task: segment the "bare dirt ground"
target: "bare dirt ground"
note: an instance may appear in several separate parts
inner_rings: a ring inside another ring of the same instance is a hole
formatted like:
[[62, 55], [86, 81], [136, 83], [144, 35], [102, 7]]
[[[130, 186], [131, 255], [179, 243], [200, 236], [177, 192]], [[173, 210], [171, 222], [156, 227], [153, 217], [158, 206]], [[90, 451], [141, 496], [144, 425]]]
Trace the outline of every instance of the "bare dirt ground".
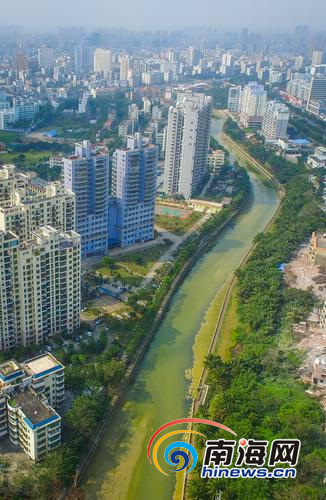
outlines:
[[312, 289], [313, 292], [318, 298], [322, 300], [326, 299], [326, 269], [311, 264], [309, 257], [309, 246], [303, 246], [299, 251], [295, 259], [286, 265], [285, 274], [285, 280], [287, 285], [304, 290]]
[[13, 445], [10, 441], [8, 437], [0, 440], [0, 455], [2, 464], [8, 464], [8, 468], [6, 468], [0, 472], [1, 477], [7, 477], [9, 481], [14, 476], [19, 473], [20, 474], [24, 473], [28, 474], [28, 472], [32, 464], [28, 457], [20, 447]]
[[[288, 286], [304, 290], [311, 290], [321, 303], [326, 299], [326, 269], [319, 266], [315, 266], [310, 262], [309, 255], [309, 246], [307, 245], [301, 247], [295, 259], [285, 266], [285, 281]], [[306, 322], [295, 326], [296, 347], [305, 354], [304, 362], [300, 369], [300, 374], [304, 381], [309, 383], [311, 379], [312, 368], [315, 358], [322, 353], [326, 351], [326, 332], [321, 329], [319, 325], [319, 318], [318, 307], [309, 316]], [[320, 398], [325, 410], [326, 410], [326, 388], [314, 387], [310, 393]]]

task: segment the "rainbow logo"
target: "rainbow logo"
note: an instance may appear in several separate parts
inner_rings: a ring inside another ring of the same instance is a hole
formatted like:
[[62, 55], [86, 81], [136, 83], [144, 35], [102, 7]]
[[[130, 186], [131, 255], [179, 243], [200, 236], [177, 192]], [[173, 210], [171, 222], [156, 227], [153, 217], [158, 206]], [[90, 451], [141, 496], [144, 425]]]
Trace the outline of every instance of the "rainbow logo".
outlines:
[[[172, 471], [177, 472], [184, 470], [188, 467], [190, 460], [188, 453], [191, 455], [192, 460], [192, 464], [185, 474], [187, 474], [195, 467], [198, 457], [197, 452], [191, 444], [183, 441], [176, 441], [167, 446], [164, 452], [164, 458], [168, 465], [180, 467], [176, 469], [171, 469]], [[167, 428], [178, 424], [189, 423], [199, 423], [217, 427], [233, 434], [236, 435], [236, 433], [224, 425], [211, 420], [198, 418], [184, 418], [169, 422], [160, 427], [152, 436], [147, 447], [147, 455], [150, 463], [152, 463], [151, 456], [151, 447], [155, 438], [162, 431]], [[206, 437], [202, 433], [187, 429], [169, 432], [158, 439], [153, 448], [152, 456], [154, 464], [159, 471], [165, 475], [169, 475], [163, 471], [158, 462], [157, 455], [159, 447], [162, 443], [164, 441], [171, 436], [178, 434], [194, 434]], [[180, 464], [182, 458], [184, 464]]]

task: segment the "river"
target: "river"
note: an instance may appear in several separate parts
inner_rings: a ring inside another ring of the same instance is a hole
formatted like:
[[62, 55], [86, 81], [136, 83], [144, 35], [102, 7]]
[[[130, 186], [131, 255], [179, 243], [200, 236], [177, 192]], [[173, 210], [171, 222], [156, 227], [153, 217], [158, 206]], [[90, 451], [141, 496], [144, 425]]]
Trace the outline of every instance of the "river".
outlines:
[[[84, 478], [82, 485], [87, 499], [136, 500], [172, 500], [175, 486], [175, 475], [165, 476], [149, 463], [146, 454], [146, 447], [153, 432], [166, 422], [189, 416], [190, 401], [186, 397], [189, 382], [185, 376], [185, 371], [191, 369], [193, 362], [193, 347], [196, 335], [200, 328], [210, 305], [250, 247], [254, 236], [263, 230], [277, 208], [279, 201], [275, 188], [253, 170], [249, 169], [252, 188], [251, 199], [243, 213], [236, 218], [235, 224], [226, 228], [214, 247], [199, 260], [174, 296], [171, 306], [154, 338], [134, 380], [126, 395], [125, 402], [116, 413], [100, 444]], [[222, 143], [220, 136], [223, 120], [212, 120], [212, 135]], [[237, 157], [238, 161], [243, 164], [241, 158]]]

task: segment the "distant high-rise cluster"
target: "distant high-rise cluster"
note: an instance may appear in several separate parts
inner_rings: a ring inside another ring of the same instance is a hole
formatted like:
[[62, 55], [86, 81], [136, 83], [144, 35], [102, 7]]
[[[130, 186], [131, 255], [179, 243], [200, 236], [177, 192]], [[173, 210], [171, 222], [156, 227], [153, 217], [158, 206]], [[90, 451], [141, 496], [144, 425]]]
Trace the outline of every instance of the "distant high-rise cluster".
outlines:
[[251, 82], [243, 88], [240, 86], [231, 86], [229, 90], [228, 103], [228, 110], [232, 113], [236, 114], [240, 116], [240, 122], [244, 127], [261, 128], [263, 134], [266, 140], [271, 141], [286, 138], [289, 118], [290, 117], [289, 108], [284, 104], [275, 100], [267, 101], [267, 93], [262, 85], [255, 82]]
[[171, 106], [169, 110], [166, 146], [164, 177], [164, 182], [163, 189], [165, 193], [182, 195], [186, 198], [190, 198], [200, 185], [205, 175], [209, 145], [212, 103], [212, 99], [202, 94], [183, 94], [175, 106]]

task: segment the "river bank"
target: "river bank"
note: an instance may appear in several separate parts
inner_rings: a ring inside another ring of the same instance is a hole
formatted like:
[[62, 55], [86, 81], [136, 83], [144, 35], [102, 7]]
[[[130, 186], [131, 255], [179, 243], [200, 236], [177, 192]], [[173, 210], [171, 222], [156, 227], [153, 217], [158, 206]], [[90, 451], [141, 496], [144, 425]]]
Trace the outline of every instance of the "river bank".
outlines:
[[167, 421], [189, 415], [190, 401], [185, 398], [189, 385], [184, 373], [193, 365], [193, 343], [208, 310], [217, 293], [222, 289], [230, 275], [239, 264], [243, 256], [250, 247], [252, 238], [263, 229], [278, 205], [278, 200], [275, 190], [254, 173], [250, 172], [253, 187], [252, 198], [242, 214], [238, 216], [235, 226], [224, 228], [223, 236], [211, 250], [201, 258], [191, 270], [172, 300], [169, 310], [141, 364], [134, 380], [127, 393], [122, 405], [111, 421], [110, 428], [105, 431], [95, 457], [84, 479], [83, 486], [87, 498], [112, 498], [149, 499], [155, 496], [160, 499], [172, 498], [175, 484], [175, 476], [166, 477], [161, 475], [147, 462], [145, 450], [147, 441], [154, 430]]
[[[192, 395], [193, 399], [191, 408], [190, 417], [194, 417], [199, 409], [202, 399], [208, 372], [204, 365], [206, 356], [212, 353], [216, 352], [217, 345], [228, 309], [231, 298], [235, 300], [233, 293], [236, 282], [236, 278], [233, 272], [231, 277], [223, 290], [217, 294], [205, 317], [205, 322], [195, 339], [194, 350], [194, 364], [192, 370]], [[220, 136], [221, 144], [228, 149], [232, 148], [237, 153], [250, 162], [251, 165], [271, 181], [276, 188], [281, 201], [285, 193], [284, 189], [270, 172], [269, 172], [228, 136], [223, 132]], [[188, 477], [184, 474], [184, 480], [181, 485], [178, 481], [174, 498], [176, 500], [186, 498], [186, 486]], [[251, 247], [243, 257], [238, 267], [243, 268], [257, 245], [253, 243]], [[263, 230], [264, 233], [268, 231], [279, 213], [281, 204], [280, 202], [275, 212]], [[208, 349], [203, 349], [203, 344], [207, 346], [207, 336], [209, 340]], [[201, 367], [200, 375], [198, 378], [199, 367]], [[189, 435], [191, 444], [192, 441], [192, 435]], [[192, 429], [193, 425], [189, 424], [189, 429]]]

